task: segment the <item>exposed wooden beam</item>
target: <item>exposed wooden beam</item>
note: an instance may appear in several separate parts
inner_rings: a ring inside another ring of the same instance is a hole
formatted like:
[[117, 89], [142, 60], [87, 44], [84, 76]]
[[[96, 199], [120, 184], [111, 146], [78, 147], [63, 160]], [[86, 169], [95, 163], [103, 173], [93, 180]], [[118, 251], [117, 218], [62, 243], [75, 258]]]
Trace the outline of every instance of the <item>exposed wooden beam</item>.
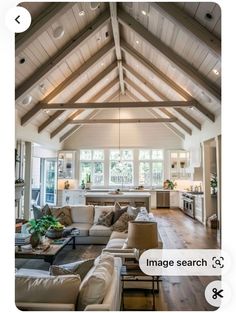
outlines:
[[[90, 82], [84, 87], [75, 94], [69, 101], [74, 102], [79, 101], [77, 100], [85, 94], [98, 83], [107, 76], [115, 69], [116, 69], [116, 64], [115, 62], [110, 65], [102, 72], [99, 74]], [[58, 117], [58, 115], [62, 114], [65, 111], [63, 110], [59, 110], [55, 112], [48, 120], [50, 119], [50, 123], [49, 123], [46, 121], [38, 127], [38, 132], [40, 132], [44, 129]], [[61, 113], [59, 114], [60, 111]]]
[[49, 110], [55, 110], [76, 109], [80, 109], [82, 108], [87, 109], [104, 108], [108, 109], [109, 108], [138, 108], [155, 107], [160, 108], [167, 107], [171, 108], [176, 107], [194, 107], [195, 105], [195, 101], [145, 101], [141, 101], [139, 102], [112, 102], [114, 103], [107, 102], [79, 103], [72, 102], [62, 103], [52, 103], [50, 104], [46, 103], [42, 103], [42, 109]]
[[[130, 79], [126, 78], [125, 77], [125, 82], [130, 86], [136, 90], [145, 98], [149, 101], [153, 101], [153, 98], [151, 97], [138, 86], [133, 82]], [[175, 123], [189, 134], [191, 135], [192, 133], [192, 131], [188, 126], [178, 119], [177, 120]], [[166, 115], [171, 118], [176, 117], [166, 109], [164, 108], [158, 108], [160, 111]]]
[[180, 8], [176, 4], [168, 2], [151, 2], [150, 5], [151, 7], [159, 12], [170, 20], [176, 25], [183, 29], [191, 35], [189, 36], [193, 36], [199, 41], [217, 57], [220, 58], [221, 56], [221, 41], [193, 18], [187, 14]]
[[113, 36], [115, 44], [115, 49], [118, 67], [119, 71], [120, 87], [122, 95], [126, 94], [125, 93], [125, 88], [123, 75], [122, 58], [121, 50], [120, 45], [120, 38], [119, 25], [117, 17], [117, 3], [115, 2], [110, 2], [109, 4], [110, 8], [111, 22], [112, 26]]
[[[85, 125], [77, 125], [73, 127], [68, 131], [60, 137], [59, 141], [62, 142], [67, 139], [74, 133], [77, 131], [78, 131]], [[119, 93], [117, 90], [116, 92], [107, 98], [106, 101], [110, 101], [119, 95]], [[87, 118], [92, 118], [102, 110], [93, 110], [95, 111], [91, 112]]]
[[[71, 120], [72, 120], [85, 111], [83, 110], [78, 110], [73, 113], [60, 125], [54, 130], [52, 132], [50, 135], [51, 140], [53, 138], [59, 133], [67, 126], [69, 125]], [[89, 99], [89, 101], [95, 101], [99, 99], [107, 92], [112, 88], [118, 83], [118, 79], [116, 78], [96, 94], [96, 95]], [[59, 110], [58, 112], [60, 112]]]
[[[109, 43], [101, 49], [87, 61], [78, 69], [74, 72], [60, 84], [50, 93], [41, 101], [45, 102], [49, 102], [59, 94], [68, 86], [75, 80], [80, 76], [87, 72], [90, 68], [102, 59], [114, 49], [114, 47], [113, 42]], [[41, 106], [40, 102], [39, 102], [21, 118], [21, 124], [22, 126], [29, 122], [34, 116], [36, 114], [41, 110]]]
[[[185, 139], [185, 135], [182, 133], [171, 124], [169, 123], [164, 123], [164, 126], [171, 130], [174, 134], [178, 136], [182, 139]], [[156, 118], [161, 118], [161, 117], [157, 112], [150, 108], [145, 109], [147, 112]], [[126, 95], [135, 101], [139, 101], [140, 99], [128, 90], [126, 90]]]
[[56, 21], [71, 8], [74, 4], [73, 2], [66, 2], [62, 3], [58, 2], [60, 3], [52, 3], [38, 16], [33, 20], [31, 24], [29, 29], [21, 33], [16, 34], [15, 45], [15, 55], [17, 55], [45, 31]]
[[[123, 41], [121, 43], [121, 48], [133, 58], [144, 66], [156, 76], [164, 82], [186, 100], [191, 100], [193, 99], [191, 95], [187, 92], [175, 82], [172, 80], [148, 60], [144, 57], [138, 52], [129, 45]], [[202, 112], [207, 118], [213, 122], [215, 121], [215, 117], [213, 113], [211, 112], [198, 102], [197, 103], [196, 101], [198, 110]]]
[[[123, 66], [126, 71], [127, 71], [134, 77], [141, 82], [160, 98], [164, 101], [169, 101], [170, 99], [168, 98], [162, 93], [156, 89], [153, 85], [148, 82], [138, 73], [135, 70], [125, 63], [123, 63]], [[196, 127], [200, 130], [201, 130], [201, 124], [195, 119], [181, 108], [174, 108], [175, 112], [176, 111], [185, 118]]]
[[88, 120], [90, 119], [78, 120], [72, 120], [71, 119], [70, 124], [76, 124], [80, 125], [85, 124], [130, 124], [137, 123], [135, 124], [142, 123], [172, 123], [177, 121], [177, 118], [173, 117], [171, 118], [161, 118], [155, 119], [157, 118], [134, 119], [100, 119], [94, 120], [96, 119]]
[[212, 95], [217, 101], [221, 102], [221, 91], [218, 87], [205, 77], [192, 66], [170, 48], [167, 46], [159, 39], [150, 32], [141, 24], [137, 21], [130, 15], [120, 8], [118, 8], [118, 19], [121, 24], [130, 29], [140, 36], [146, 42], [153, 47], [162, 55], [169, 60], [169, 62], [179, 69], [183, 73], [192, 81], [193, 81], [202, 88], [208, 93]]
[[28, 78], [16, 89], [15, 94], [15, 98], [17, 99], [22, 96], [31, 89], [33, 88], [43, 79], [57, 67], [64, 62], [66, 58], [70, 56], [78, 47], [83, 44], [104, 26], [108, 21], [110, 17], [108, 9], [105, 12], [98, 16], [96, 20], [89, 24], [85, 29], [80, 32], [60, 49], [56, 54], [47, 61]]

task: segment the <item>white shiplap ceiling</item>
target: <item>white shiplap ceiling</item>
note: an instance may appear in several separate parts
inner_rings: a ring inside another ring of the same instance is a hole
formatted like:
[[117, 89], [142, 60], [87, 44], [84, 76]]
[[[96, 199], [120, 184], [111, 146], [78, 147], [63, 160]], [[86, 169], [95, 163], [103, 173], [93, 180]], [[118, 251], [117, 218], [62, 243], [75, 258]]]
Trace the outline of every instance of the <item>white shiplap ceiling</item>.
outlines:
[[[22, 118], [23, 125], [29, 122], [39, 127], [39, 131], [48, 131], [51, 135], [63, 122], [64, 124], [75, 110], [70, 109], [59, 112], [38, 109], [41, 102], [56, 103], [64, 103], [69, 101], [82, 102], [111, 101], [119, 91], [120, 87], [119, 82], [120, 77], [113, 35], [111, 20], [109, 15], [103, 22], [99, 22], [106, 13], [110, 13], [109, 3], [101, 3], [97, 9], [91, 10], [90, 3], [78, 2], [61, 4], [53, 3], [28, 2], [19, 4], [28, 9], [32, 14], [33, 22], [30, 30], [22, 34], [16, 35], [16, 108]], [[206, 44], [200, 35], [199, 39], [194, 28], [188, 29], [175, 17], [167, 14], [164, 9], [159, 7], [158, 3], [124, 2], [117, 4], [117, 16], [122, 63], [126, 94], [132, 101], [168, 100], [177, 101], [195, 98], [203, 108], [203, 110], [183, 108], [179, 111], [175, 109], [153, 110], [161, 116], [166, 117], [166, 113], [176, 116], [180, 123], [173, 123], [172, 128], [184, 135], [187, 129], [194, 129], [207, 119], [204, 108], [214, 114], [218, 114], [220, 107], [220, 96], [221, 78], [221, 57], [219, 51]], [[178, 16], [179, 9], [188, 16], [188, 20], [193, 23], [195, 28], [204, 27], [204, 34], [219, 44], [221, 36], [221, 14], [219, 6], [215, 3], [205, 2], [198, 3], [194, 2], [186, 3], [180, 2], [170, 4]], [[74, 125], [67, 124], [64, 128], [55, 133], [62, 140]], [[143, 37], [141, 26], [156, 40], [158, 44], [154, 44]], [[79, 37], [80, 42], [70, 53], [63, 55], [64, 51]], [[132, 20], [139, 23], [135, 27], [126, 24], [122, 17], [123, 12], [127, 14], [132, 25]], [[61, 38], [55, 39], [53, 33], [59, 27], [63, 28], [64, 34]], [[89, 108], [75, 118], [84, 118], [92, 113]], [[163, 52], [161, 47], [168, 48], [173, 58]], [[32, 97], [30, 104], [23, 104], [28, 96]], [[25, 118], [32, 110], [36, 110], [30, 119]], [[60, 62], [56, 62], [58, 55], [62, 55]], [[182, 61], [187, 71], [181, 68]], [[133, 54], [129, 52], [129, 47], [133, 50]], [[179, 64], [175, 59], [182, 60]], [[199, 79], [190, 74], [198, 75]], [[93, 25], [98, 25], [98, 27], [93, 29]], [[45, 64], [50, 64], [46, 69]]]

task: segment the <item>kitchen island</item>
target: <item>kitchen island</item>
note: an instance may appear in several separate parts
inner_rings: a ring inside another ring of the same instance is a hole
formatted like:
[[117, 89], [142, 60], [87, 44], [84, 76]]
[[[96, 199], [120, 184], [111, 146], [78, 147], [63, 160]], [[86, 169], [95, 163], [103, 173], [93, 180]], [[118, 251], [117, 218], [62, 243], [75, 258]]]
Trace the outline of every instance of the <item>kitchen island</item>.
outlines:
[[118, 193], [112, 192], [91, 192], [87, 191], [85, 194], [85, 200], [86, 204], [101, 205], [114, 205], [115, 202], [119, 202], [121, 206], [130, 205], [136, 207], [146, 207], [147, 211], [149, 211], [151, 207], [151, 194], [148, 192], [142, 192], [138, 191], [134, 192], [122, 192]]

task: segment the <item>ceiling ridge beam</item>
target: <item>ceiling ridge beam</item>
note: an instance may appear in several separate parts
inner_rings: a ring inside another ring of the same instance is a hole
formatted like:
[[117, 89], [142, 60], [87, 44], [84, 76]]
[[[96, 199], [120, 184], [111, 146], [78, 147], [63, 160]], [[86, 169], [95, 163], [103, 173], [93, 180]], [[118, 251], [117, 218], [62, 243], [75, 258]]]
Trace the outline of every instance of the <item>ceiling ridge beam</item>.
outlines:
[[221, 42], [214, 34], [209, 31], [203, 26], [193, 18], [184, 12], [184, 10], [179, 8], [176, 4], [164, 2], [153, 2], [149, 4], [152, 8], [156, 10], [164, 16], [175, 24], [176, 24], [187, 32], [192, 36], [193, 36], [202, 44], [214, 54], [217, 58], [221, 58]]
[[[141, 95], [149, 101], [153, 101], [153, 98], [149, 96], [146, 92], [144, 92], [142, 88], [141, 90], [139, 85], [139, 87], [133, 82], [130, 79], [126, 78], [125, 77], [125, 82], [140, 93]], [[179, 126], [190, 135], [192, 135], [192, 130], [185, 124], [178, 119], [177, 120], [175, 123]], [[172, 114], [167, 110], [163, 108], [158, 108], [160, 111], [169, 117], [174, 117], [174, 115]], [[143, 86], [143, 83], [142, 84]]]
[[[67, 139], [74, 133], [79, 130], [84, 126], [82, 125], [77, 125], [73, 127], [60, 137], [59, 141], [60, 143]], [[116, 91], [116, 92], [107, 98], [106, 101], [110, 101], [115, 98], [115, 97], [119, 95], [119, 92]], [[101, 110], [96, 110], [92, 112], [91, 112], [87, 118], [92, 118], [98, 114]]]
[[[176, 135], [182, 139], [185, 139], [185, 135], [173, 126], [172, 124], [168, 123], [164, 123], [164, 126], [169, 129]], [[157, 112], [150, 108], [145, 109], [147, 112], [156, 118], [160, 118], [161, 117]], [[126, 90], [126, 92], [127, 96], [128, 96], [135, 101], [139, 101], [139, 98], [137, 97], [132, 93], [128, 90]]]
[[84, 109], [107, 108], [105, 109], [112, 108], [141, 108], [151, 107], [164, 108], [169, 107], [167, 108], [180, 107], [180, 108], [187, 107], [193, 107], [195, 106], [195, 102], [194, 100], [186, 101], [159, 101], [154, 100], [150, 101], [130, 102], [113, 102], [112, 104], [109, 102], [98, 102], [78, 103], [74, 102], [58, 103], [41, 103], [42, 106], [41, 109], [50, 110], [63, 110], [63, 111], [67, 109]]
[[[74, 95], [69, 101], [70, 101], [73, 103], [75, 103], [77, 101], [98, 83], [111, 73], [112, 71], [116, 69], [116, 64], [114, 61], [113, 63], [100, 73], [91, 81]], [[50, 123], [47, 123], [47, 119], [38, 129], [38, 132], [42, 132], [41, 131], [46, 128], [44, 127], [43, 128], [43, 124], [47, 127], [48, 126], [58, 117], [59, 112], [64, 113], [67, 107], [65, 107], [65, 110], [59, 110], [57, 111], [53, 114], [51, 119], [49, 118], [50, 119]], [[53, 104], [49, 104], [50, 107]]]
[[[60, 125], [50, 133], [50, 137], [51, 139], [53, 138], [59, 133], [67, 126], [70, 124], [70, 121], [77, 117], [77, 116], [83, 112], [85, 111], [83, 110], [77, 110], [72, 114]], [[95, 101], [100, 98], [108, 91], [118, 83], [118, 79], [116, 78], [96, 94], [96, 95], [89, 99], [89, 101]]]
[[116, 124], [131, 123], [172, 123], [177, 121], [177, 118], [175, 117], [171, 117], [173, 118], [147, 118], [143, 119], [139, 118], [133, 119], [96, 119], [88, 120], [90, 119], [76, 120], [70, 120], [69, 124], [75, 124], [79, 125], [86, 124], [111, 124], [118, 123]]
[[166, 45], [149, 31], [141, 24], [137, 21], [129, 14], [120, 8], [118, 8], [118, 19], [121, 24], [130, 29], [140, 36], [145, 41], [165, 57], [171, 63], [176, 67], [190, 79], [200, 86], [209, 93], [219, 102], [221, 101], [221, 90], [214, 84], [208, 79], [207, 79], [191, 65], [185, 60]]
[[[127, 53], [137, 61], [141, 63], [144, 66], [156, 76], [164, 82], [172, 89], [176, 91], [182, 97], [187, 100], [191, 100], [194, 99], [191, 95], [180, 86], [174, 81], [172, 80], [141, 54], [128, 44], [122, 40], [121, 45], [121, 49], [125, 51], [125, 53]], [[207, 117], [210, 121], [214, 122], [215, 120], [215, 115], [196, 100], [195, 100], [197, 104], [196, 107], [199, 111]]]
[[71, 2], [67, 2], [69, 3], [51, 3], [39, 16], [34, 19], [33, 20], [29, 28], [25, 31], [21, 33], [16, 34], [15, 43], [15, 55], [17, 55], [22, 52], [23, 49], [32, 42], [45, 31], [56, 21], [71, 8], [75, 4]]
[[[123, 64], [124, 69], [130, 73], [133, 76], [140, 81], [159, 97], [163, 100], [165, 101], [169, 101], [170, 99], [163, 94], [158, 90], [150, 83], [148, 82], [138, 73], [131, 67], [128, 64], [124, 63]], [[200, 130], [201, 130], [201, 124], [194, 118], [182, 109], [180, 108], [174, 108], [175, 112], [176, 111], [191, 123], [197, 128]]]
[[95, 21], [92, 22], [76, 35], [68, 42], [54, 55], [50, 58], [28, 78], [18, 87], [16, 88], [15, 92], [15, 96], [16, 100], [38, 84], [39, 81], [43, 79], [57, 67], [64, 62], [65, 58], [70, 56], [80, 45], [84, 43], [103, 27], [108, 21], [110, 19], [109, 10], [107, 10], [97, 17]]
[[[51, 92], [41, 101], [45, 102], [49, 102], [59, 94], [68, 86], [75, 80], [80, 76], [84, 74], [93, 66], [100, 60], [102, 59], [114, 49], [114, 45], [111, 41], [96, 53], [88, 60], [84, 63], [79, 68], [63, 81]], [[23, 126], [31, 120], [34, 116], [36, 114], [41, 110], [41, 106], [39, 101], [38, 103], [34, 105], [34, 107], [27, 112], [21, 119], [21, 125]]]
[[110, 9], [111, 21], [113, 36], [115, 44], [115, 49], [117, 61], [117, 63], [119, 71], [120, 87], [122, 95], [126, 94], [125, 93], [125, 87], [123, 74], [122, 59], [122, 55], [120, 45], [120, 36], [119, 25], [117, 17], [117, 3], [115, 2], [109, 2]]

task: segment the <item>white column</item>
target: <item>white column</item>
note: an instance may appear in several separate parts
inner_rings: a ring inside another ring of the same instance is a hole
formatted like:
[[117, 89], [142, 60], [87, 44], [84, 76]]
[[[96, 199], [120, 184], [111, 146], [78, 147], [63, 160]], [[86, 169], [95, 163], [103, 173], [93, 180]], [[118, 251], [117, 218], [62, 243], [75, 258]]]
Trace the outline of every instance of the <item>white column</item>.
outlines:
[[202, 148], [203, 154], [203, 180], [204, 200], [204, 209], [203, 220], [205, 225], [207, 220], [207, 219], [211, 214], [211, 189], [210, 185], [211, 175], [210, 173], [211, 169], [211, 156], [210, 151], [211, 149], [209, 140], [202, 143], [203, 150]]
[[24, 200], [24, 217], [25, 219], [29, 219], [30, 218], [31, 202], [31, 192], [32, 188], [31, 184], [32, 176], [32, 143], [30, 142], [25, 142], [25, 181]]

